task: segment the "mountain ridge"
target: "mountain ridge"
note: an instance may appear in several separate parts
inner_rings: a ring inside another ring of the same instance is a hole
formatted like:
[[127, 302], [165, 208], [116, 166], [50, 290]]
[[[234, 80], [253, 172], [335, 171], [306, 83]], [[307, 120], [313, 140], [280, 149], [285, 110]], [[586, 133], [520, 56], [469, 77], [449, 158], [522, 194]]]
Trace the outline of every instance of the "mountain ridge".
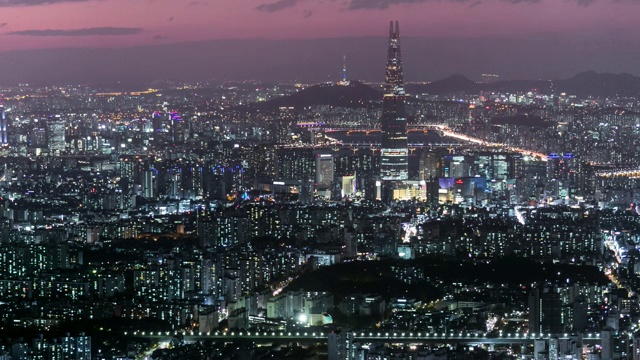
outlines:
[[640, 96], [640, 78], [627, 73], [599, 73], [589, 70], [577, 74], [567, 79], [555, 80], [506, 80], [485, 84], [472, 81], [462, 75], [455, 75], [433, 82], [425, 84], [407, 84], [407, 90], [412, 93], [421, 93], [433, 95], [439, 95], [459, 93], [474, 94], [482, 91], [497, 92], [526, 93], [532, 90], [547, 95], [564, 93], [581, 97], [636, 97]]
[[[480, 94], [480, 92], [526, 93], [532, 91], [547, 95], [558, 95], [564, 93], [582, 98], [593, 97], [640, 97], [640, 77], [628, 74], [597, 73], [593, 71], [586, 71], [577, 74], [570, 78], [561, 80], [507, 80], [486, 84], [475, 82], [460, 74], [455, 74], [427, 84], [415, 83], [408, 83], [406, 87], [409, 94], [445, 95], [462, 94]], [[351, 81], [348, 86], [342, 86], [335, 83], [324, 83], [311, 86], [293, 94], [273, 99], [263, 103], [253, 104], [263, 108], [274, 109], [281, 107], [290, 107], [299, 108], [317, 105], [325, 105], [343, 107], [367, 107], [382, 99], [382, 92], [370, 86], [358, 81]]]
[[326, 83], [313, 85], [295, 93], [286, 96], [280, 97], [261, 103], [256, 104], [260, 107], [273, 110], [282, 107], [290, 107], [299, 108], [320, 105], [327, 105], [341, 107], [363, 107], [370, 106], [371, 103], [382, 99], [382, 92], [359, 81], [350, 81], [348, 85], [342, 85], [334, 83]]

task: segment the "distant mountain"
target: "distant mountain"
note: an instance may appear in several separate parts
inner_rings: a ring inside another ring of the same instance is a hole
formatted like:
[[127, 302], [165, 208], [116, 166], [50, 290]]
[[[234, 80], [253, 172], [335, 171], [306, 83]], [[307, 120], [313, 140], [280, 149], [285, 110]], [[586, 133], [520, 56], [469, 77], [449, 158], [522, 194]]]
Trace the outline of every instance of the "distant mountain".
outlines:
[[[478, 94], [482, 91], [494, 92], [523, 93], [534, 91], [544, 94], [556, 94], [565, 93], [583, 98], [589, 97], [640, 96], [640, 78], [627, 74], [600, 74], [590, 71], [581, 73], [569, 79], [552, 81], [546, 80], [525, 80], [503, 81], [487, 84], [478, 83], [458, 74], [428, 84], [407, 84], [407, 91], [411, 94], [428, 94], [437, 95], [462, 93], [467, 94]], [[292, 107], [298, 109], [311, 106], [326, 105], [340, 107], [358, 107], [379, 106], [379, 102], [382, 98], [382, 92], [358, 81], [351, 81], [349, 85], [343, 86], [333, 83], [325, 83], [308, 87], [290, 95], [277, 98], [265, 102], [255, 103], [250, 106], [273, 110], [283, 107]], [[513, 120], [517, 122], [523, 119], [502, 119], [508, 123]]]
[[611, 97], [613, 96], [636, 97], [640, 95], [640, 78], [629, 74], [615, 74], [605, 73], [599, 74], [593, 71], [589, 71], [580, 73], [569, 79], [557, 82], [557, 87], [563, 92], [580, 96]]
[[456, 74], [446, 78], [426, 84], [406, 84], [407, 91], [413, 94], [419, 93], [440, 94], [447, 94], [463, 92], [466, 93], [478, 93], [481, 89], [481, 85], [460, 74]]
[[293, 107], [297, 109], [304, 107], [322, 105], [326, 105], [342, 107], [363, 107], [370, 106], [370, 102], [382, 100], [382, 92], [360, 82], [356, 81], [351, 81], [348, 85], [344, 86], [333, 83], [328, 83], [311, 86], [291, 95], [281, 97], [261, 103], [257, 103], [256, 105], [264, 108], [275, 109], [282, 107]]
[[509, 81], [503, 81], [487, 84], [480, 84], [483, 90], [498, 92], [520, 93], [534, 91], [545, 94], [549, 94], [553, 93], [553, 82], [548, 80], [513, 80]]
[[426, 84], [409, 84], [406, 89], [413, 94], [427, 94], [438, 95], [460, 93], [473, 94], [482, 91], [488, 91], [522, 93], [534, 90], [544, 94], [554, 94], [565, 93], [582, 97], [613, 97], [617, 96], [628, 97], [640, 97], [640, 77], [628, 74], [613, 74], [605, 73], [599, 74], [592, 71], [579, 73], [570, 79], [549, 81], [543, 80], [524, 80], [502, 81], [488, 84], [476, 83], [461, 75], [455, 75], [441, 80]]

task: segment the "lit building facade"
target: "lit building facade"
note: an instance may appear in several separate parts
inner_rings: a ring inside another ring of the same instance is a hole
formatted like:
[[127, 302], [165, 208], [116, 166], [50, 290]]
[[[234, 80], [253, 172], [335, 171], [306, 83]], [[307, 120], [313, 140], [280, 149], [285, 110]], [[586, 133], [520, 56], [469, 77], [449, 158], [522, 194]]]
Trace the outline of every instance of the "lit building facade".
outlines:
[[316, 159], [316, 183], [319, 190], [325, 190], [330, 188], [334, 180], [334, 160], [333, 155], [329, 154], [317, 154]]
[[4, 146], [3, 147], [8, 145], [7, 128], [7, 119], [5, 109], [3, 105], [0, 105], [0, 146]]
[[381, 162], [380, 167], [382, 180], [408, 180], [408, 174], [407, 116], [405, 107], [406, 97], [404, 86], [400, 46], [399, 25], [397, 21], [390, 24], [389, 41], [383, 99], [383, 110], [381, 122], [382, 143], [381, 152]]
[[65, 127], [66, 125], [64, 120], [58, 115], [49, 118], [47, 123], [48, 139], [48, 146], [50, 154], [58, 154], [65, 151], [66, 142], [65, 141]]

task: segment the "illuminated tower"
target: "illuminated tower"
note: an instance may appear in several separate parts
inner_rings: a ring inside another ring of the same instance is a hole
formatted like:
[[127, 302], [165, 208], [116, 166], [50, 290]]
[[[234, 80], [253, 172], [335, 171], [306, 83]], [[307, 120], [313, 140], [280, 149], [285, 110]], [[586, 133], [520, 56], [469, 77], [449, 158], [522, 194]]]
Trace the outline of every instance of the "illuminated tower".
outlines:
[[380, 167], [382, 180], [408, 180], [407, 120], [405, 106], [406, 97], [404, 88], [403, 73], [401, 57], [399, 31], [399, 25], [397, 21], [390, 24], [389, 41], [383, 99], [383, 109], [381, 121], [382, 144], [381, 151], [381, 160]]
[[345, 82], [347, 81], [347, 73], [346, 60], [346, 56], [347, 55], [343, 56], [343, 64], [342, 77], [342, 81]]
[[346, 56], [347, 55], [343, 56], [343, 62], [342, 75], [341, 80], [336, 84], [343, 86], [348, 86], [350, 83], [349, 79], [348, 81], [347, 78], [347, 69], [346, 60]]
[[8, 145], [7, 130], [7, 120], [4, 106], [0, 104], [0, 146], [4, 147]]

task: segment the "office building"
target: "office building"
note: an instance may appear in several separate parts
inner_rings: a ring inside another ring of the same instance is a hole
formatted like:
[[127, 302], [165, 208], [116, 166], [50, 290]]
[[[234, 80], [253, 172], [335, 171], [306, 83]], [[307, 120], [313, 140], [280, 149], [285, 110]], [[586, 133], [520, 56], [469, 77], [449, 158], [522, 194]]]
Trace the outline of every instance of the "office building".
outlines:
[[316, 186], [319, 191], [324, 190], [329, 190], [334, 180], [334, 160], [333, 155], [329, 154], [317, 154], [316, 159]]

